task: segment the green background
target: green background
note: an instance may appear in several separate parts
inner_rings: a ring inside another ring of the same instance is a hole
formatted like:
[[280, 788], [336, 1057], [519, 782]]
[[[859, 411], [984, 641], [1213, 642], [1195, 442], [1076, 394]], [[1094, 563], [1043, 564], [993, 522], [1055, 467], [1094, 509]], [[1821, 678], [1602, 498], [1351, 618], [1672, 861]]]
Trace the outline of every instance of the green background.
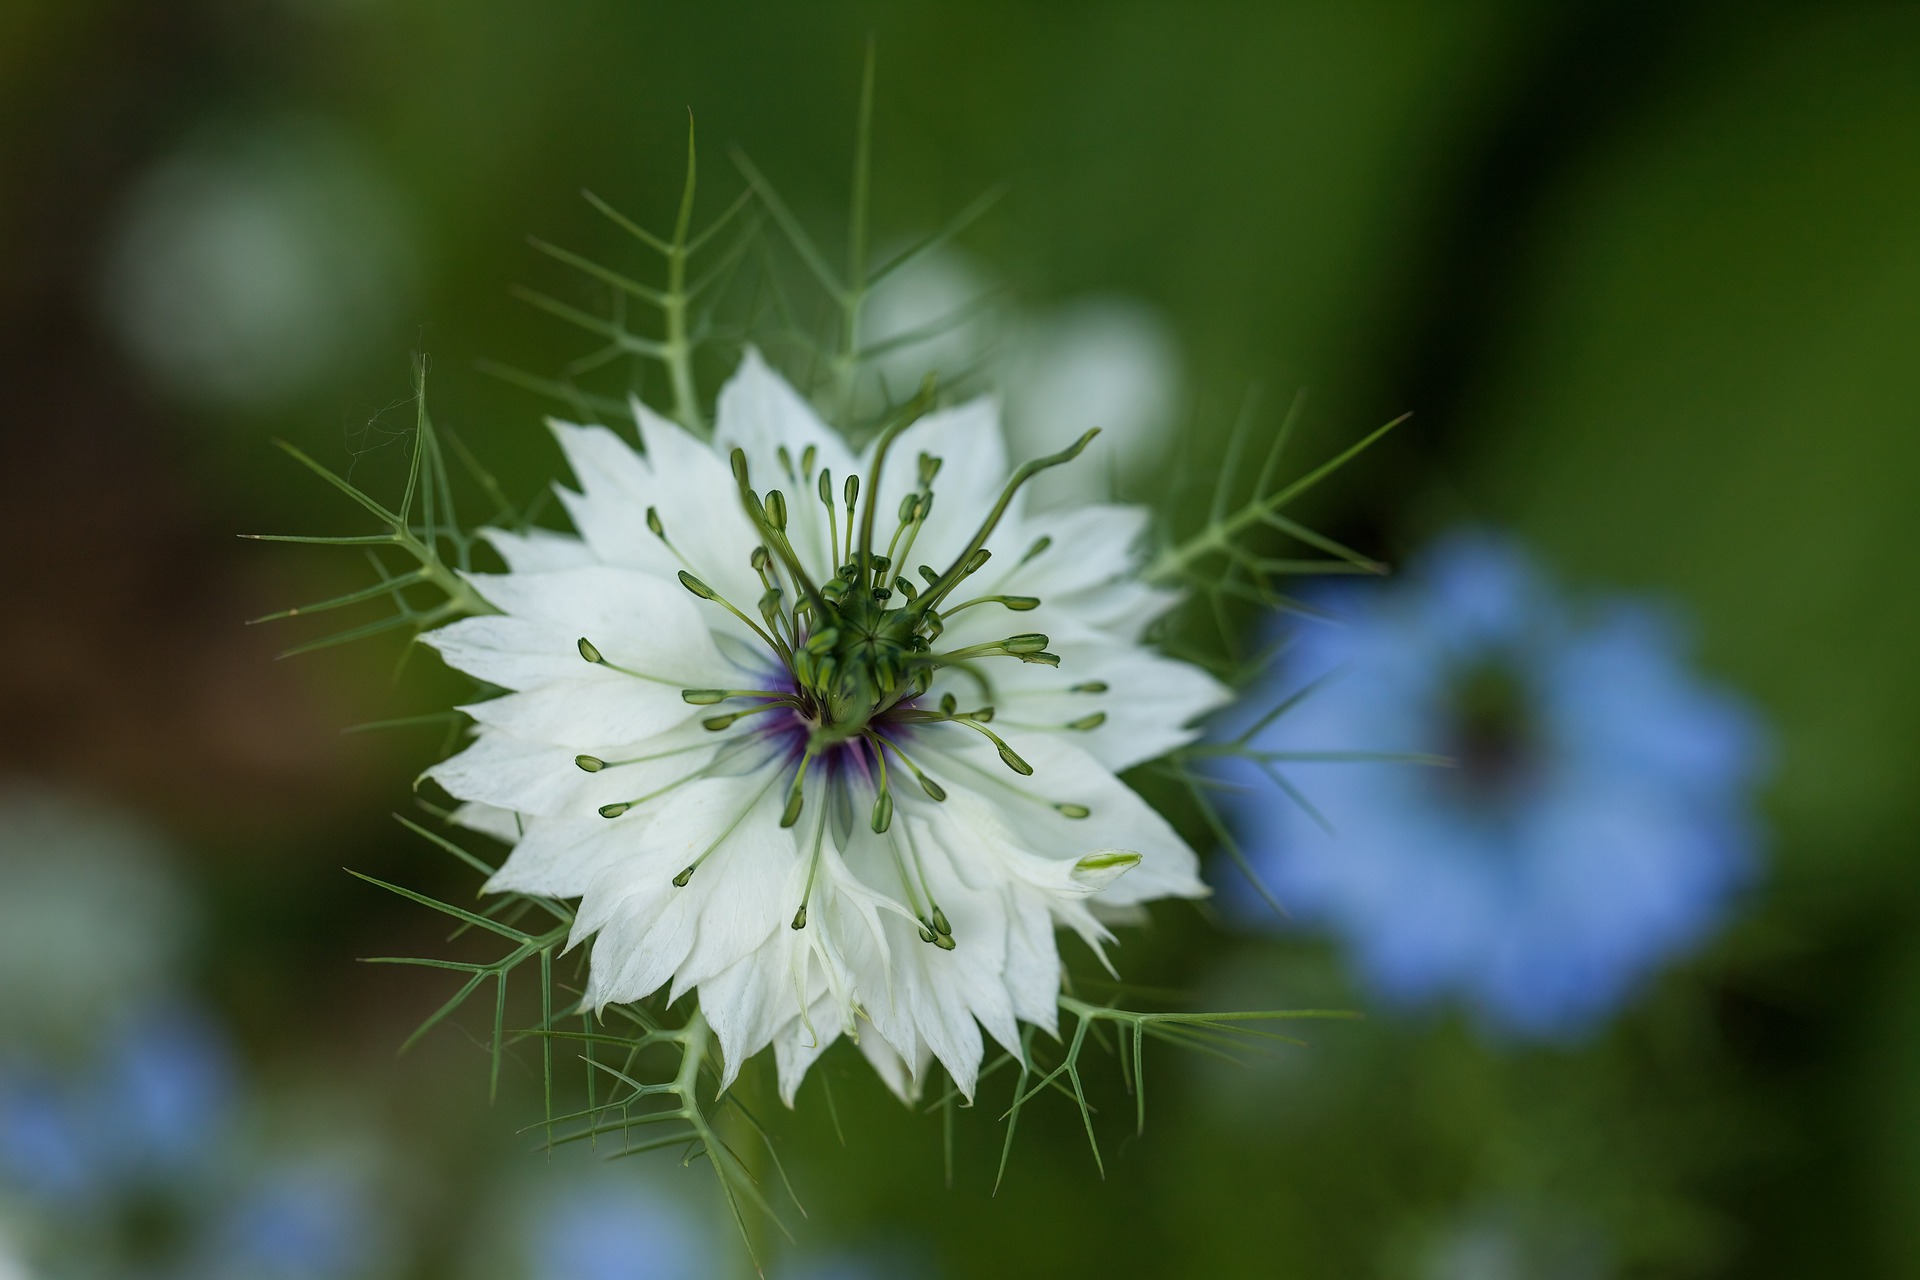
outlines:
[[[441, 989], [429, 979], [355, 967], [354, 956], [433, 947], [432, 927], [340, 873], [341, 864], [451, 894], [463, 883], [385, 819], [438, 746], [431, 736], [339, 737], [339, 726], [432, 704], [430, 671], [388, 684], [392, 646], [272, 663], [286, 641], [239, 620], [356, 581], [354, 564], [237, 543], [238, 530], [346, 530], [350, 515], [270, 448], [277, 435], [344, 469], [371, 414], [405, 395], [408, 352], [432, 353], [435, 406], [526, 497], [558, 464], [536, 423], [549, 406], [473, 370], [483, 357], [546, 370], [582, 349], [575, 334], [506, 296], [507, 284], [558, 279], [523, 243], [530, 232], [618, 263], [630, 250], [575, 194], [584, 184], [655, 227], [672, 217], [689, 108], [703, 140], [702, 211], [716, 213], [741, 186], [725, 148], [743, 146], [826, 241], [842, 225], [863, 45], [878, 42], [875, 227], [882, 240], [925, 232], [995, 182], [1011, 194], [964, 242], [1028, 303], [1113, 291], [1159, 307], [1182, 340], [1197, 405], [1179, 449], [1212, 459], [1247, 384], [1311, 391], [1302, 458], [1330, 451], [1405, 409], [1414, 419], [1318, 499], [1320, 525], [1389, 560], [1462, 518], [1512, 526], [1579, 585], [1654, 590], [1692, 607], [1704, 666], [1753, 695], [1778, 729], [1767, 869], [1730, 929], [1584, 1048], [1489, 1047], [1449, 1016], [1323, 1028], [1309, 1046], [1237, 1069], [1159, 1053], [1146, 1138], [1124, 1142], [1126, 1102], [1109, 1088], [1101, 1181], [1066, 1106], [1028, 1112], [1006, 1185], [989, 1196], [999, 1135], [988, 1105], [962, 1118], [955, 1188], [942, 1187], [938, 1120], [901, 1112], [847, 1057], [827, 1060], [847, 1143], [841, 1147], [811, 1090], [782, 1138], [808, 1208], [802, 1251], [876, 1240], [938, 1276], [1897, 1276], [1920, 1273], [1920, 890], [1914, 866], [1920, 721], [1920, 107], [1920, 8], [1911, 5], [1155, 3], [643, 4], [333, 0], [27, 3], [0, 9], [0, 396], [6, 432], [0, 769], [91, 790], [154, 816], [181, 842], [209, 911], [197, 971], [264, 1073], [326, 1073], [413, 1154], [414, 1276], [462, 1275], [459, 1206], [498, 1161], [534, 1161], [510, 1134], [538, 1106], [530, 1082], [486, 1112], [483, 1056], [455, 1031], [396, 1064], [390, 1051]], [[109, 243], [140, 175], [191, 137], [278, 120], [322, 122], [383, 177], [413, 256], [396, 298], [312, 384], [242, 406], [198, 402], [144, 376], [100, 318]], [[1236, 938], [1178, 909], [1121, 950], [1127, 975], [1221, 1005], [1366, 1004], [1317, 943]], [[1453, 1248], [1482, 1229], [1522, 1245], [1503, 1263]]]

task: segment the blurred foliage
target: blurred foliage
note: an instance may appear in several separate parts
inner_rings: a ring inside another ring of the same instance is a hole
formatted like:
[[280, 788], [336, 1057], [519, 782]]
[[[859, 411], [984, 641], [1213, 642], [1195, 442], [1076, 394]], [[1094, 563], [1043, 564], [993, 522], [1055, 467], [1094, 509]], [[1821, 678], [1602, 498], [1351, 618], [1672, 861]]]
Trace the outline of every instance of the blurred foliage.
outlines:
[[[1920, 595], [1901, 549], [1919, 527], [1920, 16], [1911, 6], [1674, 4], [829, 3], [811, 6], [325, 0], [29, 3], [0, 8], [0, 336], [15, 560], [1, 580], [0, 704], [7, 770], [84, 778], [158, 814], [194, 849], [212, 911], [199, 969], [261, 1059], [349, 1064], [370, 1083], [363, 1114], [423, 1151], [424, 1218], [444, 1233], [418, 1274], [459, 1275], [458, 1211], [538, 1106], [538, 1063], [511, 1059], [501, 1104], [485, 1115], [485, 1055], [447, 1031], [397, 1067], [389, 1051], [441, 994], [434, 984], [353, 968], [353, 955], [433, 950], [418, 918], [338, 873], [341, 862], [454, 899], [464, 881], [384, 819], [440, 744], [434, 732], [336, 739], [339, 726], [430, 706], [430, 662], [388, 690], [395, 650], [330, 652], [271, 668], [277, 642], [237, 627], [302, 586], [318, 597], [355, 586], [348, 569], [235, 543], [232, 533], [293, 527], [352, 533], [332, 496], [269, 446], [276, 435], [370, 486], [396, 475], [410, 351], [434, 358], [436, 414], [487, 459], [516, 503], [543, 489], [559, 462], [536, 421], [550, 406], [474, 370], [482, 358], [548, 371], [579, 353], [578, 336], [508, 297], [509, 284], [596, 297], [523, 243], [529, 233], [618, 265], [631, 249], [575, 192], [584, 185], [651, 226], [670, 223], [689, 108], [707, 149], [699, 210], [712, 217], [745, 185], [723, 160], [738, 142], [828, 246], [839, 245], [861, 48], [877, 37], [876, 236], [910, 238], [1002, 180], [1011, 194], [964, 242], [1035, 301], [1095, 290], [1138, 296], [1165, 312], [1185, 345], [1200, 400], [1180, 452], [1215, 460], [1249, 380], [1266, 384], [1274, 424], [1295, 387], [1311, 389], [1299, 457], [1315, 458], [1406, 409], [1412, 424], [1316, 496], [1310, 520], [1388, 560], [1462, 515], [1513, 524], [1573, 579], [1674, 593], [1694, 608], [1710, 665], [1757, 696], [1779, 725], [1775, 863], [1732, 933], [1587, 1049], [1507, 1051], [1444, 1019], [1321, 1027], [1310, 1045], [1237, 1070], [1147, 1050], [1157, 1107], [1144, 1138], [1124, 1142], [1127, 1099], [1098, 1098], [1108, 1173], [1100, 1180], [1071, 1106], [1033, 1110], [1004, 1188], [989, 1198], [1000, 1133], [986, 1109], [958, 1118], [956, 1188], [944, 1190], [938, 1117], [913, 1117], [830, 1055], [834, 1109], [811, 1083], [781, 1142], [810, 1211], [802, 1241], [901, 1240], [929, 1274], [1447, 1276], [1448, 1243], [1487, 1224], [1593, 1242], [1599, 1273], [1542, 1266], [1524, 1275], [1920, 1275], [1920, 900], [1913, 871]], [[207, 129], [318, 123], [345, 139], [389, 190], [412, 264], [405, 303], [321, 380], [276, 403], [219, 409], [158, 389], [101, 321], [102, 272], [141, 177]], [[1170, 911], [1120, 951], [1124, 971], [1226, 1007], [1360, 1003], [1310, 941], [1235, 940], [1195, 914]]]

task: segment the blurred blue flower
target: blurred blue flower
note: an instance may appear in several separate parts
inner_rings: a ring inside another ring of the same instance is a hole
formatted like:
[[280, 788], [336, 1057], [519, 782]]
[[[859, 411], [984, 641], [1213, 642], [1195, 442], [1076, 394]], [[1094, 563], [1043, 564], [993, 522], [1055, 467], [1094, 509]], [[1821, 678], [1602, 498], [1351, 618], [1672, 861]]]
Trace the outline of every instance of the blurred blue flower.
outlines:
[[58, 1072], [48, 1063], [24, 1057], [0, 1072], [0, 1178], [40, 1201], [70, 1205], [117, 1196], [153, 1183], [174, 1182], [208, 1162], [222, 1135], [234, 1078], [229, 1049], [216, 1027], [195, 1011], [164, 1005], [125, 1020], [113, 1029], [94, 1061], [78, 1072]]
[[[1757, 834], [1750, 793], [1763, 756], [1763, 733], [1745, 705], [1704, 683], [1685, 666], [1683, 639], [1673, 619], [1642, 603], [1618, 601], [1587, 611], [1564, 601], [1514, 542], [1486, 533], [1461, 533], [1436, 544], [1393, 586], [1350, 584], [1310, 598], [1336, 621], [1302, 621], [1280, 670], [1248, 705], [1265, 707], [1306, 692], [1253, 736], [1274, 786], [1255, 760], [1232, 760], [1228, 809], [1254, 867], [1291, 912], [1340, 936], [1370, 984], [1392, 1002], [1416, 1005], [1451, 994], [1466, 998], [1498, 1032], [1562, 1038], [1593, 1028], [1664, 960], [1698, 942], [1717, 922], [1754, 863]], [[1302, 754], [1403, 752], [1450, 758], [1451, 766], [1382, 761], [1300, 762]]]
[[336, 1169], [320, 1165], [293, 1164], [276, 1168], [257, 1180], [227, 1209], [212, 1234], [209, 1256], [196, 1271], [213, 1280], [346, 1280], [367, 1274], [371, 1260], [377, 1256], [377, 1221], [362, 1181]]
[[643, 1183], [608, 1180], [585, 1184], [551, 1204], [532, 1231], [526, 1252], [539, 1280], [671, 1280], [713, 1273], [717, 1268], [711, 1245], [700, 1220], [685, 1213], [669, 1200], [648, 1194]]

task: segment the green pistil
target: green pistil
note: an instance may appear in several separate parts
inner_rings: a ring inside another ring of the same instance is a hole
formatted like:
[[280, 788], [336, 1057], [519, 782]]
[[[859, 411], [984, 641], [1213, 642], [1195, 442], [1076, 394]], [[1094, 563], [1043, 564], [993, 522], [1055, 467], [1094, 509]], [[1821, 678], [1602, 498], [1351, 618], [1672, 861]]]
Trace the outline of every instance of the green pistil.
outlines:
[[797, 931], [806, 928], [809, 906], [815, 880], [822, 856], [824, 842], [825, 814], [824, 809], [816, 822], [810, 863], [802, 900], [792, 920], [790, 928]]
[[795, 705], [790, 699], [781, 699], [754, 708], [705, 718], [701, 722], [706, 729], [714, 731], [723, 730], [730, 727], [737, 721], [765, 712]]
[[968, 547], [941, 578], [940, 583], [921, 600], [917, 607], [924, 611], [931, 611], [973, 568], [967, 568], [982, 549], [1004, 515], [1018, 491], [1032, 478], [1047, 469], [1067, 463], [1078, 457], [1098, 433], [1096, 428], [1082, 435], [1073, 445], [1055, 454], [1030, 461], [1019, 468], [1009, 480], [996, 504], [978, 530]]
[[723, 701], [738, 698], [760, 698], [783, 699], [789, 696], [781, 691], [769, 690], [729, 690], [707, 689], [682, 689], [682, 698], [686, 703], [697, 706], [714, 705]]
[[1019, 612], [1030, 611], [1039, 607], [1042, 602], [1038, 597], [1007, 595], [987, 595], [973, 598], [944, 611], [944, 616], [949, 618], [956, 613], [979, 604], [998, 603], [1012, 611]]
[[830, 470], [823, 468], [819, 475], [817, 490], [818, 496], [828, 515], [830, 527], [829, 548], [829, 556], [837, 555], [840, 547], [837, 510], [833, 500]]
[[773, 650], [790, 661], [790, 647], [751, 619], [724, 597], [720, 595], [704, 582], [686, 570], [681, 570], [677, 575], [683, 586], [698, 598], [721, 605], [763, 639]]
[[621, 666], [608, 661], [600, 650], [587, 637], [580, 637], [577, 641], [577, 649], [583, 659], [588, 662], [631, 677], [655, 683], [669, 684], [673, 682], [660, 677]]
[[685, 887], [699, 867], [727, 840], [745, 819], [759, 804], [773, 784], [774, 779], [770, 778], [768, 782], [743, 806], [724, 830], [720, 832], [698, 857], [674, 877], [672, 882], [675, 887]]
[[811, 762], [815, 754], [810, 747], [804, 754], [790, 785], [780, 824], [782, 828], [791, 828], [798, 820], [804, 804], [804, 782]]
[[[944, 802], [948, 795], [940, 784], [928, 776], [901, 748], [894, 740], [876, 732], [870, 735], [878, 743], [893, 751], [913, 775], [929, 798], [937, 802]], [[880, 747], [876, 744], [876, 755]]]
[[892, 820], [894, 805], [889, 784], [885, 755], [878, 742], [870, 741], [877, 766], [878, 777], [875, 800], [871, 816], [871, 828], [877, 834], [884, 834], [889, 829]]
[[632, 765], [708, 749], [710, 743], [697, 742], [679, 747], [638, 757], [616, 760], [609, 760], [586, 754], [576, 755], [575, 762], [576, 766], [586, 772], [597, 773], [608, 769]]

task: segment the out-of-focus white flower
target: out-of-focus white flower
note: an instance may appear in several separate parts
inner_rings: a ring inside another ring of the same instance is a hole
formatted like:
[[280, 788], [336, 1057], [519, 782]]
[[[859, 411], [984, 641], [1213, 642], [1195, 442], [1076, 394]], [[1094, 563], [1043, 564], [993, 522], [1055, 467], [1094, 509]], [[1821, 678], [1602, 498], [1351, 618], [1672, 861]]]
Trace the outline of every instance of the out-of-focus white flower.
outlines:
[[1418, 1272], [1422, 1280], [1605, 1280], [1614, 1273], [1605, 1242], [1563, 1215], [1534, 1206], [1495, 1205], [1479, 1207], [1448, 1224], [1428, 1248]]
[[19, 1257], [4, 1223], [0, 1223], [0, 1280], [36, 1280], [35, 1275]]
[[168, 870], [165, 844], [157, 834], [99, 801], [56, 792], [25, 782], [0, 783], [0, 1044], [78, 1043], [100, 1026], [171, 986], [189, 922], [189, 905]]
[[870, 363], [868, 376], [876, 382], [864, 407], [874, 411], [883, 405], [881, 389], [895, 402], [910, 396], [929, 372], [938, 374], [943, 383], [954, 383], [978, 371], [991, 352], [985, 308], [992, 300], [993, 284], [986, 271], [973, 260], [953, 249], [924, 252], [876, 285], [864, 310], [862, 339], [866, 347], [886, 349]]
[[108, 314], [133, 354], [161, 383], [196, 400], [256, 407], [297, 392], [379, 342], [411, 294], [412, 257], [396, 197], [362, 155], [345, 138], [317, 123], [285, 123], [204, 134], [165, 159], [136, 185], [105, 265], [104, 292]]
[[1111, 498], [1117, 484], [1136, 481], [1165, 456], [1177, 414], [1183, 376], [1181, 357], [1168, 324], [1153, 310], [1140, 302], [1116, 296], [1078, 299], [1030, 323], [1023, 340], [1009, 352], [1006, 383], [1007, 415], [1013, 425], [1016, 457], [1026, 458], [1043, 452], [1045, 439], [1098, 426], [1103, 448], [1089, 457], [1096, 465], [1053, 472], [1036, 481], [1035, 498], [1042, 506]]
[[720, 395], [716, 439], [711, 446], [635, 404], [644, 454], [603, 428], [555, 426], [582, 492], [562, 495], [581, 537], [493, 535], [511, 571], [470, 580], [501, 615], [464, 619], [425, 637], [451, 664], [511, 693], [466, 708], [480, 725], [474, 745], [429, 773], [468, 805], [463, 819], [516, 843], [491, 888], [581, 900], [574, 941], [594, 938], [587, 997], [595, 1007], [695, 989], [725, 1053], [726, 1079], [771, 1042], [789, 1103], [810, 1064], [841, 1034], [852, 1036], [894, 1090], [911, 1097], [931, 1055], [971, 1097], [987, 1035], [1017, 1054], [1020, 1020], [1054, 1030], [1060, 979], [1054, 928], [1070, 927], [1096, 947], [1110, 939], [1102, 914], [1162, 897], [1204, 895], [1192, 850], [1115, 774], [1193, 739], [1190, 722], [1228, 697], [1212, 677], [1143, 646], [1142, 631], [1174, 598], [1134, 578], [1146, 511], [1117, 505], [1030, 512], [989, 400], [932, 413], [856, 456], [754, 352]]
[[863, 343], [885, 351], [873, 363], [874, 385], [864, 388], [863, 411], [874, 412], [888, 399], [903, 400], [930, 371], [946, 382], [969, 378], [989, 380], [1004, 388], [1006, 426], [1016, 462], [1044, 454], [1058, 440], [1097, 426], [1103, 433], [1082, 464], [1048, 473], [1034, 481], [1031, 498], [1036, 508], [1108, 500], [1119, 486], [1140, 482], [1168, 453], [1184, 386], [1184, 363], [1172, 329], [1155, 309], [1136, 299], [1110, 295], [1076, 297], [1038, 313], [1022, 314], [1010, 303], [996, 300], [989, 272], [958, 250], [943, 247], [914, 259], [876, 286], [864, 316]]

